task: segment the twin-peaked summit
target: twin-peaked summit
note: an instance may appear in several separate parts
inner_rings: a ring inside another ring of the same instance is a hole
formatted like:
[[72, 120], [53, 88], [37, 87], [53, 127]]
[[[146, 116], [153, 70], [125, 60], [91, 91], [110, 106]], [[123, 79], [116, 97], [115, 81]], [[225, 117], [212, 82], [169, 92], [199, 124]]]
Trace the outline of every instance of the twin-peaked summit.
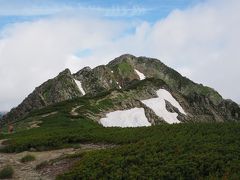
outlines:
[[[120, 89], [125, 87], [128, 86], [131, 81], [136, 80], [142, 80], [148, 77], [154, 77], [150, 74], [146, 73], [146, 75], [144, 75], [144, 73], [145, 69], [137, 66], [138, 58], [135, 57], [130, 55], [124, 55], [117, 58], [115, 59], [108, 64], [99, 66], [93, 69], [89, 68], [91, 67], [86, 67], [79, 71], [75, 74], [73, 74], [73, 76], [78, 82], [86, 93], [95, 94], [96, 94], [102, 91], [113, 89]], [[139, 72], [142, 71], [143, 73]]]
[[[73, 74], [67, 69], [62, 72], [56, 77], [47, 81], [38, 87], [17, 107], [13, 109], [3, 118], [2, 122], [12, 122], [23, 119], [30, 111], [42, 108], [49, 105], [68, 100], [80, 97], [85, 95], [90, 98], [106, 91], [112, 92], [116, 92], [125, 98], [121, 103], [115, 104], [112, 110], [129, 110], [132, 108], [143, 108], [148, 120], [152, 124], [158, 124], [155, 122], [170, 122], [171, 115], [168, 113], [175, 113], [176, 119], [182, 122], [197, 121], [235, 121], [240, 120], [240, 110], [238, 105], [231, 101], [223, 99], [215, 90], [193, 82], [165, 65], [157, 59], [142, 57], [137, 57], [130, 55], [123, 55], [106, 64], [94, 68], [86, 67]], [[147, 102], [154, 98], [156, 102], [156, 107], [152, 104], [148, 106]], [[162, 97], [160, 91], [169, 97], [171, 96], [172, 101]], [[103, 111], [100, 116], [104, 116], [108, 113]], [[173, 99], [175, 99], [179, 105], [178, 108], [175, 102]], [[184, 109], [180, 110], [180, 105]], [[165, 107], [158, 108], [160, 105]], [[97, 117], [95, 120], [100, 121]], [[109, 94], [113, 96], [114, 93]], [[164, 91], [165, 89], [169, 94]], [[156, 111], [153, 109], [159, 109]]]

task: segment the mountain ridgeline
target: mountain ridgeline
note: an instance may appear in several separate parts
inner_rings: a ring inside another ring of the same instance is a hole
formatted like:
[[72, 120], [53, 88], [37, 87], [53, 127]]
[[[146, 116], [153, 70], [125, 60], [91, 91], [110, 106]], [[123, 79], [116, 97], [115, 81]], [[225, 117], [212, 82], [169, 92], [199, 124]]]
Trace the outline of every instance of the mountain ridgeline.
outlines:
[[[93, 69], [86, 67], [73, 74], [67, 69], [62, 72], [56, 77], [47, 81], [35, 89], [20, 105], [13, 109], [2, 118], [1, 124], [12, 123], [23, 120], [30, 113], [34, 111], [57, 103], [82, 97], [86, 98], [99, 97], [94, 103], [98, 108], [99, 102], [104, 103], [104, 107], [99, 107], [95, 113], [81, 112], [89, 118], [102, 124], [101, 119], [111, 112], [128, 110], [136, 108], [143, 110], [148, 122], [152, 125], [161, 123], [172, 122], [168, 120], [174, 113], [180, 122], [215, 122], [236, 121], [240, 121], [240, 108], [236, 103], [230, 100], [224, 100], [219, 93], [211, 88], [195, 83], [164, 64], [160, 61], [156, 59], [144, 57], [137, 57], [127, 54], [119, 57], [113, 60], [106, 65], [99, 66]], [[151, 107], [151, 102], [146, 100], [161, 100], [161, 96], [164, 96], [162, 104], [154, 103]], [[156, 107], [163, 105], [166, 110], [165, 114], [155, 109]], [[72, 107], [73, 111], [80, 108], [81, 110], [81, 103], [77, 107]], [[168, 113], [171, 113], [170, 116], [164, 116]], [[75, 112], [68, 112], [73, 114]]]

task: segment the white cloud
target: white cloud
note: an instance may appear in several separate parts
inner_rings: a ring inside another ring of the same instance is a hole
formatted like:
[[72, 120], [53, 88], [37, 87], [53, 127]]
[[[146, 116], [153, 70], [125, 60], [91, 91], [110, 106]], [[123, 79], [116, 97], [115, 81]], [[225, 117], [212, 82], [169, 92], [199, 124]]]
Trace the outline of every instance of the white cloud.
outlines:
[[124, 5], [108, 6], [92, 5], [92, 2], [84, 3], [78, 2], [71, 1], [73, 2], [67, 2], [61, 1], [63, 2], [45, 0], [39, 1], [32, 1], [34, 0], [22, 2], [18, 0], [14, 0], [8, 1], [4, 0], [0, 0], [0, 16], [44, 16], [60, 14], [83, 14], [81, 13], [88, 14], [97, 14], [102, 16], [113, 17], [127, 17], [140, 16], [149, 12], [153, 10], [152, 8], [148, 8], [138, 5]]
[[68, 19], [60, 18], [61, 19], [55, 18], [53, 19], [45, 20], [28, 23], [17, 24], [4, 31], [5, 36], [6, 37], [0, 40], [0, 79], [1, 83], [0, 94], [0, 109], [4, 110], [16, 105], [36, 87], [41, 83], [54, 76], [68, 66], [68, 57], [75, 52], [86, 48], [93, 49], [101, 46], [102, 42], [106, 42], [110, 40], [124, 30], [124, 24], [117, 22], [117, 23], [91, 18], [66, 18]]
[[[219, 91], [226, 98], [232, 98], [240, 101], [240, 84], [238, 83], [240, 75], [239, 66], [240, 68], [240, 52], [238, 49], [240, 26], [240, 1], [236, 0], [212, 0], [182, 11], [178, 10], [173, 11], [168, 17], [153, 24], [146, 22], [139, 21], [133, 22], [122, 22], [119, 20], [109, 21], [102, 19], [96, 19], [92, 17], [85, 18], [83, 17], [67, 18], [61, 17], [49, 19], [28, 23], [20, 23], [8, 28], [4, 33], [6, 37], [0, 40], [0, 80], [2, 83], [0, 90], [0, 109], [8, 109], [12, 106], [17, 104], [29, 93], [37, 86], [45, 80], [54, 76], [60, 71], [66, 67], [70, 67], [74, 72], [87, 65], [94, 66], [104, 63], [124, 53], [131, 53], [138, 56], [141, 55], [159, 58], [164, 62], [194, 80], [213, 87]], [[76, 57], [76, 51], [90, 49], [92, 52], [85, 56]], [[126, 34], [125, 31], [135, 27], [136, 32]]]
[[116, 50], [124, 53], [124, 51], [138, 55], [144, 55], [159, 58], [170, 66], [173, 67], [197, 82], [211, 86], [217, 90], [226, 98], [230, 98], [240, 101], [240, 85], [238, 82], [240, 77], [240, 73], [239, 69], [240, 65], [240, 52], [238, 49], [238, 45], [240, 41], [239, 31], [240, 33], [240, 1], [236, 0], [232, 0], [228, 1], [224, 0], [212, 0], [198, 5], [192, 8], [183, 11], [177, 10], [173, 11], [167, 18], [159, 21], [152, 25], [146, 22], [144, 22], [136, 27], [136, 33], [127, 37], [121, 39], [116, 43], [114, 43], [110, 46], [112, 51]]

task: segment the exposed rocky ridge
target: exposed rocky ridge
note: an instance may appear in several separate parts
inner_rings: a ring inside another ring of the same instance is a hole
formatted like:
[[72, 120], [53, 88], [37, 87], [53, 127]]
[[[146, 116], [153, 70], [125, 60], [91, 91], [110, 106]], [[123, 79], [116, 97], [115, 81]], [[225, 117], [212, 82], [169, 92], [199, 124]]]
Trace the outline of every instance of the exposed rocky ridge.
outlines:
[[[130, 55], [123, 55], [119, 57], [110, 62], [107, 66], [111, 68], [116, 68], [120, 69], [119, 66], [123, 63], [128, 64], [129, 68], [134, 68], [138, 70], [143, 73], [146, 77], [153, 77], [158, 78], [163, 80], [168, 84], [170, 88], [180, 91], [183, 95], [188, 95], [194, 92], [204, 95], [211, 99], [211, 100], [214, 104], [218, 104], [222, 101], [222, 97], [214, 90], [208, 87], [204, 86], [200, 84], [197, 84], [185, 77], [184, 77], [176, 71], [169, 67], [168, 67], [160, 61], [156, 59], [144, 57], [135, 58], [137, 57]], [[126, 76], [131, 80], [135, 79], [133, 73], [135, 74], [133, 70], [132, 72], [131, 70], [132, 76]]]
[[157, 116], [154, 111], [142, 103], [141, 101], [157, 97], [156, 91], [160, 89], [165, 89], [171, 93], [174, 97], [181, 105], [187, 113], [187, 115], [182, 114], [177, 108], [170, 103], [171, 102], [166, 101], [166, 109], [170, 112], [174, 112], [178, 114], [178, 120], [182, 122], [212, 122], [235, 121], [239, 119], [233, 116], [226, 117], [225, 114], [219, 111], [218, 107], [206, 100], [207, 98], [203, 96], [199, 96], [193, 104], [190, 97], [189, 99], [177, 91], [172, 91], [165, 82], [159, 79], [153, 78], [149, 78], [142, 81], [133, 81], [124, 89], [119, 89], [111, 90], [101, 95], [94, 96], [88, 99], [91, 103], [90, 110], [93, 107], [97, 107], [98, 111], [92, 112], [81, 106], [81, 102], [73, 106], [75, 113], [74, 118], [86, 117], [93, 120], [97, 122], [102, 118], [105, 118], [108, 113], [121, 110], [126, 110], [136, 108], [144, 108], [145, 114], [149, 122], [153, 125], [162, 123], [166, 123], [165, 120]]
[[29, 112], [33, 110], [39, 109], [46, 106], [59, 102], [77, 97], [79, 97], [82, 95], [73, 79], [71, 73], [68, 69], [66, 69], [53, 79], [51, 79], [44, 83], [40, 86], [35, 89], [20, 105], [15, 108], [14, 108], [7, 114], [3, 117], [3, 121], [14, 121], [23, 118]]
[[[80, 81], [83, 89], [89, 97], [94, 96], [101, 92], [108, 91], [114, 89], [121, 89], [131, 93], [130, 99], [126, 99], [112, 109], [110, 110], [124, 109], [132, 107], [143, 107], [138, 101], [156, 96], [156, 87], [147, 81], [143, 81], [150, 87], [145, 86], [145, 90], [135, 91], [131, 92], [131, 87], [132, 88], [138, 88], [140, 78], [135, 70], [143, 73], [146, 78], [161, 79], [164, 84], [159, 83], [173, 95], [184, 108], [188, 114], [187, 118], [180, 114], [179, 115], [178, 119], [183, 122], [192, 121], [203, 121], [210, 122], [215, 121], [219, 122], [233, 120], [233, 121], [240, 120], [240, 109], [238, 105], [232, 101], [222, 99], [222, 97], [214, 90], [208, 87], [193, 82], [176, 71], [168, 67], [158, 60], [157, 59], [142, 57], [137, 57], [127, 54], [119, 57], [113, 60], [106, 65], [102, 65], [92, 69], [89, 67], [85, 67], [73, 75], [68, 69], [60, 73], [56, 78], [49, 80], [38, 87], [16, 108], [13, 109], [3, 118], [4, 122], [11, 121], [15, 121], [22, 118], [33, 110], [38, 109], [59, 102], [83, 96], [74, 80]], [[167, 107], [169, 111], [179, 111], [168, 102]], [[149, 119], [155, 115], [150, 110], [145, 107], [145, 113], [147, 110]], [[151, 120], [152, 124], [156, 124], [156, 121]], [[99, 116], [104, 116], [105, 112]]]

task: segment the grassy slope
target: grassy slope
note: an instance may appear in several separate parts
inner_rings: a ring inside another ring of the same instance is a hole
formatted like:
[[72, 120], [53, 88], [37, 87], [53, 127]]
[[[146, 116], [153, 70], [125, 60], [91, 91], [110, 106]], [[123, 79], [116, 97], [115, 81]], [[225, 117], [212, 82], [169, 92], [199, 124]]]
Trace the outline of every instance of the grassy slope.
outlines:
[[[104, 128], [98, 124], [87, 118], [84, 113], [95, 114], [99, 113], [101, 109], [107, 109], [112, 106], [112, 102], [107, 99], [101, 98], [104, 97], [109, 93], [107, 92], [96, 97], [88, 99], [87, 97], [80, 98], [73, 100], [60, 103], [59, 104], [47, 107], [38, 111], [33, 112], [27, 117], [14, 125], [16, 133], [10, 135], [6, 134], [0, 136], [0, 138], [5, 138], [9, 139], [9, 145], [1, 151], [10, 152], [18, 152], [34, 148], [38, 150], [42, 150], [54, 148], [59, 148], [73, 143], [80, 142], [85, 142], [92, 141], [96, 142], [121, 143], [135, 142], [137, 138], [133, 136], [130, 136], [125, 138], [120, 134], [125, 134], [125, 131], [132, 131], [129, 129], [114, 128], [108, 129]], [[28, 123], [34, 121], [40, 121], [40, 127], [27, 130], [26, 128], [30, 125]], [[81, 105], [78, 116], [71, 116], [69, 113], [73, 107], [79, 106]], [[52, 112], [58, 112], [54, 114], [47, 117], [43, 117], [41, 116]], [[135, 129], [136, 133], [141, 134], [141, 129]], [[5, 126], [5, 133], [7, 128]]]

